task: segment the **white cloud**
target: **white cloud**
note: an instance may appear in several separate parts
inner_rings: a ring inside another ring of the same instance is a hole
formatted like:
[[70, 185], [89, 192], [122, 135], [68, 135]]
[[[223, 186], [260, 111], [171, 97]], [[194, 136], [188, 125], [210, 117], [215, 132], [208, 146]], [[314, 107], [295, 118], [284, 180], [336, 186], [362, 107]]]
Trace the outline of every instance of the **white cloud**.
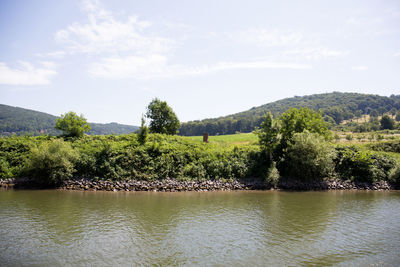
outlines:
[[140, 56], [118, 57], [111, 57], [102, 59], [101, 62], [96, 63], [92, 64], [89, 68], [89, 73], [94, 76], [106, 78], [116, 79], [123, 78], [138, 78], [145, 79], [151, 76], [156, 76], [163, 72], [166, 69], [167, 61], [166, 57], [161, 55], [151, 55], [149, 56]]
[[289, 50], [283, 52], [284, 55], [289, 56], [293, 56], [301, 58], [301, 59], [312, 60], [324, 59], [332, 57], [340, 57], [349, 54], [349, 51], [345, 50], [332, 50], [327, 48], [321, 47], [308, 47], [310, 48], [305, 48]]
[[63, 58], [66, 54], [66, 52], [64, 51], [52, 51], [54, 52], [40, 53], [35, 53], [34, 55], [38, 57], [45, 58]]
[[395, 57], [400, 57], [400, 52], [398, 52], [393, 55]]
[[361, 66], [354, 66], [353, 65], [352, 70], [360, 71], [363, 71], [368, 70], [368, 67], [363, 65], [359, 65]]
[[349, 54], [349, 51], [345, 50], [333, 49], [326, 47], [316, 35], [311, 34], [307, 34], [297, 31], [274, 29], [272, 30], [268, 29], [256, 28], [237, 32], [229, 35], [231, 39], [238, 43], [261, 48], [267, 49], [272, 52], [275, 58], [279, 61], [296, 61], [321, 60], [336, 57], [345, 56]]
[[298, 45], [307, 41], [302, 33], [293, 31], [285, 31], [274, 29], [275, 30], [259, 29], [250, 29], [238, 32], [231, 36], [239, 42], [264, 47], [289, 46], [294, 46]]
[[166, 56], [156, 55], [151, 56], [141, 57], [134, 56], [130, 57], [112, 57], [104, 59], [100, 62], [95, 63], [90, 66], [89, 71], [93, 76], [98, 77], [114, 79], [127, 79], [131, 78], [136, 79], [170, 78], [188, 76], [194, 76], [217, 72], [220, 71], [242, 69], [288, 69], [301, 70], [312, 69], [311, 65], [306, 64], [260, 61], [236, 62], [221, 62], [214, 64], [195, 67], [173, 64], [169, 64]]
[[58, 73], [53, 69], [55, 65], [49, 66], [53, 63], [49, 62], [42, 62], [43, 67], [34, 67], [31, 63], [22, 61], [18, 63], [20, 63], [20, 67], [12, 69], [4, 62], [0, 62], [0, 84], [9, 85], [45, 85], [50, 83], [50, 78]]
[[101, 7], [98, 1], [85, 1], [83, 5], [86, 12], [88, 12], [88, 23], [74, 23], [66, 28], [58, 31], [55, 35], [56, 41], [66, 46], [67, 50], [72, 53], [81, 53], [98, 54], [105, 53], [128, 52], [139, 54], [145, 54], [164, 53], [170, 50], [176, 44], [173, 40], [163, 37], [145, 34], [144, 30], [151, 26], [151, 22], [142, 20], [135, 16], [130, 17], [124, 21], [116, 19], [113, 15]]

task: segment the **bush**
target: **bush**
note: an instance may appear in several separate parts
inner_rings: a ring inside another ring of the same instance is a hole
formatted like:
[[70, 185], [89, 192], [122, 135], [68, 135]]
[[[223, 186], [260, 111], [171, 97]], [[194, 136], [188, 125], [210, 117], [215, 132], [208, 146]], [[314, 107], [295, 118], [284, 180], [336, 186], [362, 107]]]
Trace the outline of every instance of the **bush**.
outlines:
[[0, 159], [0, 178], [7, 178], [12, 177], [12, 173], [9, 166], [8, 162], [5, 159], [1, 158]]
[[353, 140], [353, 135], [349, 134], [346, 135], [346, 140], [350, 141]]
[[271, 165], [268, 169], [265, 177], [265, 181], [268, 185], [269, 184], [275, 187], [276, 187], [279, 181], [280, 177], [280, 175], [278, 170], [276, 167], [276, 163], [274, 162], [273, 161]]
[[389, 177], [389, 181], [394, 184], [400, 185], [400, 165], [396, 165], [396, 167], [391, 170]]
[[22, 172], [26, 166], [27, 159], [30, 151], [30, 148], [35, 145], [36, 142], [44, 137], [7, 137], [5, 138], [0, 138], [0, 178], [4, 178], [19, 177], [22, 175]]
[[39, 146], [32, 148], [30, 154], [27, 165], [27, 174], [41, 183], [52, 185], [56, 185], [63, 181], [63, 180], [71, 178], [75, 171], [74, 164], [78, 158], [78, 153], [72, 148], [70, 144], [59, 139], [57, 139], [41, 143]]
[[373, 144], [370, 144], [368, 147], [373, 150], [380, 151], [391, 152], [400, 153], [400, 140], [390, 140], [392, 141], [381, 142]]
[[341, 178], [346, 180], [350, 180], [358, 182], [366, 182], [370, 183], [381, 180], [387, 180], [389, 176], [391, 170], [394, 165], [394, 160], [390, 158], [384, 156], [376, 155], [369, 151], [359, 150], [354, 147], [344, 148], [346, 147], [337, 147], [338, 155], [336, 159], [336, 171]]
[[319, 180], [332, 174], [334, 169], [334, 163], [333, 161], [336, 155], [334, 148], [321, 136], [315, 133], [311, 133], [307, 131], [294, 134], [292, 142], [289, 145], [283, 160], [278, 166], [279, 174], [304, 181]]

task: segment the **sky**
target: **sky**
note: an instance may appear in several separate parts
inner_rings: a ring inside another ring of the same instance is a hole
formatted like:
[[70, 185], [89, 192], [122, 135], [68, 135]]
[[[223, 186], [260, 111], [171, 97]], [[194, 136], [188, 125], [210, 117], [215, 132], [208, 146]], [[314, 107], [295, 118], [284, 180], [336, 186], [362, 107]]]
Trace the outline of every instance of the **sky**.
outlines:
[[70, 0], [66, 1], [40, 0], [0, 0], [0, 103], [36, 110], [56, 115], [71, 111], [82, 114], [91, 122], [107, 123], [114, 122], [140, 126], [140, 119], [150, 101], [156, 97], [168, 102], [182, 122], [229, 115], [284, 98], [337, 91], [366, 93], [383, 95], [400, 94], [400, 0], [289, 1], [249, 0], [245, 1], [223, 0], [148, 0], [144, 1], [132, 0]]

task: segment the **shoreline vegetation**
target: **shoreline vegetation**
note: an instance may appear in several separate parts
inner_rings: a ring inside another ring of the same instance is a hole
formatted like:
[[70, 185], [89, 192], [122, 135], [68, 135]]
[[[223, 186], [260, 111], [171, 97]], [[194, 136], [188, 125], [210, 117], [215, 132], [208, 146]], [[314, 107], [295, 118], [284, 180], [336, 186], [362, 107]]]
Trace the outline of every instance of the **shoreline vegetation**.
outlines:
[[[300, 179], [289, 179], [290, 176], [280, 176], [276, 166], [269, 164], [269, 156], [255, 142], [244, 142], [232, 144], [231, 139], [236, 140], [236, 137], [227, 136], [227, 143], [222, 141], [206, 143], [188, 137], [170, 136], [150, 133], [145, 144], [139, 144], [137, 134], [116, 136], [85, 136], [80, 139], [56, 137], [9, 137], [0, 139], [0, 188], [28, 189], [55, 188], [69, 190], [108, 191], [155, 191], [160, 192], [191, 191], [240, 190], [393, 190], [400, 189], [398, 181], [398, 152], [400, 140], [350, 145], [329, 143], [335, 152], [330, 176]], [[307, 164], [304, 150], [301, 146], [301, 164]], [[289, 166], [298, 171], [303, 171], [297, 166]]]
[[[57, 128], [64, 132], [64, 136], [15, 136], [0, 138], [0, 184], [6, 188], [57, 188], [77, 190], [138, 191], [195, 191], [266, 189], [307, 190], [354, 189], [381, 190], [396, 189], [400, 183], [400, 139], [396, 138], [388, 141], [362, 144], [343, 144], [334, 142], [332, 134], [320, 113], [306, 108], [291, 108], [275, 119], [270, 112], [266, 114], [260, 129], [255, 129], [256, 142], [250, 134], [244, 136], [251, 139], [248, 143], [239, 136], [225, 136], [226, 141], [212, 142], [203, 142], [197, 138], [177, 136], [179, 122], [172, 110], [165, 102], [155, 99], [149, 104], [147, 116], [151, 120], [148, 128], [143, 117], [139, 132], [125, 135], [91, 136], [83, 134], [90, 128], [82, 115], [78, 116], [72, 112], [66, 113], [57, 123]], [[159, 115], [160, 110], [166, 110]]]

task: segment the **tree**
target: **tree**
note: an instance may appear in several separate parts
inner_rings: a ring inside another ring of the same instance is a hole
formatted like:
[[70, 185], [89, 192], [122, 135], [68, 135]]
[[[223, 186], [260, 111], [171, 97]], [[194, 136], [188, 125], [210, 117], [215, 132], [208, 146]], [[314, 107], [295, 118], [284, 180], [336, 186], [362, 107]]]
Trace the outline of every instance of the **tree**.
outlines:
[[285, 148], [287, 144], [292, 138], [294, 133], [300, 133], [306, 130], [311, 133], [315, 133], [320, 135], [324, 137], [325, 139], [329, 139], [331, 134], [328, 129], [327, 124], [323, 119], [320, 113], [314, 111], [308, 108], [301, 108], [299, 109], [295, 108], [291, 108], [281, 115], [279, 119], [281, 127], [280, 132], [282, 136], [281, 141]]
[[394, 120], [387, 115], [386, 115], [382, 116], [382, 117], [380, 121], [381, 127], [383, 129], [387, 129], [391, 130], [394, 129]]
[[171, 107], [170, 108], [165, 101], [161, 101], [155, 97], [150, 103], [147, 108], [146, 117], [150, 119], [149, 127], [151, 133], [155, 133], [168, 134], [173, 135], [177, 133], [180, 126], [180, 123], [176, 115], [173, 111]]
[[400, 121], [400, 111], [398, 111], [395, 118], [396, 121]]
[[305, 181], [319, 180], [325, 177], [329, 177], [333, 172], [335, 166], [334, 161], [336, 154], [335, 150], [322, 136], [315, 133], [311, 133], [306, 130], [301, 133], [295, 133], [291, 141], [288, 145], [288, 147], [284, 157], [285, 159], [281, 164], [279, 170], [282, 175]]
[[372, 110], [370, 113], [370, 117], [378, 117], [379, 114], [377, 110]]
[[274, 120], [272, 115], [269, 111], [265, 116], [265, 118], [261, 125], [261, 129], [257, 131], [257, 133], [261, 147], [267, 151], [267, 152], [272, 153], [279, 141], [280, 135], [279, 137], [280, 132], [279, 123], [275, 120]]
[[295, 109], [297, 108], [291, 108], [280, 116], [277, 121], [274, 121], [270, 113], [266, 116], [261, 128], [258, 132], [260, 146], [269, 156], [269, 161], [271, 161], [271, 157], [277, 164], [279, 172], [281, 172], [285, 166], [283, 162], [286, 151], [293, 139], [293, 136], [297, 133], [301, 133], [305, 131], [320, 137], [325, 140], [330, 140], [331, 134], [327, 127], [327, 123], [322, 118], [321, 114], [307, 108]]
[[63, 115], [61, 115], [61, 118], [57, 119], [55, 129], [57, 129], [63, 131], [65, 136], [70, 137], [79, 137], [83, 136], [84, 132], [88, 132], [91, 130], [91, 126], [88, 124], [86, 120], [82, 114], [79, 116], [75, 113], [71, 111]]
[[149, 130], [146, 124], [145, 125], [145, 120], [144, 116], [142, 116], [141, 121], [141, 126], [138, 133], [138, 139], [139, 143], [143, 145], [146, 141], [148, 136], [148, 132]]

